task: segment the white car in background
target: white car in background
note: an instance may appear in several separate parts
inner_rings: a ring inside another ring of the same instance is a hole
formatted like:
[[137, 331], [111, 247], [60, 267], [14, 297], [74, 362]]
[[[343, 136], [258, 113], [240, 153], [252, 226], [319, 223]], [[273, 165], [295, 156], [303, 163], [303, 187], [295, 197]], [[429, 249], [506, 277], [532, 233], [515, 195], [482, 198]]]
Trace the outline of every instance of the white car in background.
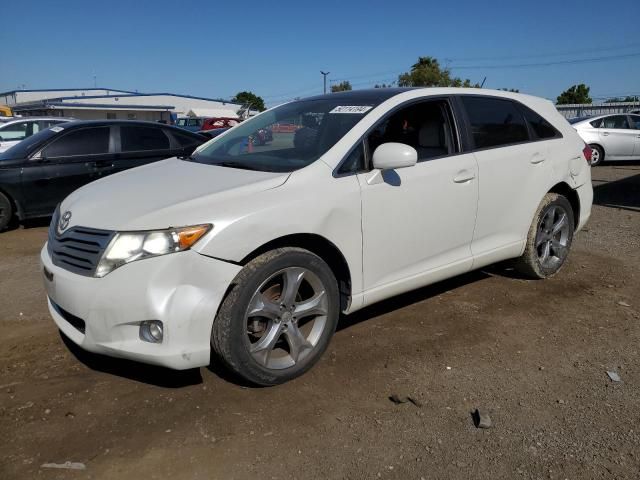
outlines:
[[592, 149], [592, 166], [596, 166], [606, 160], [618, 161], [633, 160], [640, 160], [640, 115], [634, 114], [612, 114], [599, 116], [574, 118], [569, 121], [581, 137]]
[[56, 117], [15, 117], [8, 121], [0, 123], [0, 153], [5, 151], [25, 139], [40, 131], [55, 125], [66, 122], [71, 121], [71, 119]]
[[[41, 253], [49, 310], [60, 330], [75, 343], [90, 351], [180, 369], [199, 367], [220, 360], [235, 373], [256, 384], [273, 385], [296, 378], [314, 365], [328, 346], [342, 312], [346, 315], [386, 298], [510, 258], [524, 275], [542, 279], [556, 274], [567, 259], [574, 234], [590, 217], [592, 198], [589, 149], [548, 100], [502, 91], [451, 88], [395, 89], [391, 88], [335, 93], [285, 104], [257, 115], [198, 148], [191, 157], [174, 158], [106, 177], [75, 191], [61, 203], [51, 222], [48, 241]], [[265, 145], [254, 145], [247, 139], [261, 129], [271, 129], [274, 139]]]

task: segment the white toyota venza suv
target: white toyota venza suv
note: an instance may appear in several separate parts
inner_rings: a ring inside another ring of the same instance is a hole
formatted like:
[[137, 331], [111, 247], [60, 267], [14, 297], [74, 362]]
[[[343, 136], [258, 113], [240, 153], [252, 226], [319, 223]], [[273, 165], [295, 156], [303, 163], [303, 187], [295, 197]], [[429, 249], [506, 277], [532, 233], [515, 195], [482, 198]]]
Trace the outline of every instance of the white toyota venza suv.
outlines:
[[262, 385], [279, 384], [302, 374], [316, 363], [329, 344], [341, 313], [348, 314], [380, 300], [510, 258], [524, 275], [538, 279], [555, 275], [566, 260], [574, 235], [589, 218], [592, 201], [588, 147], [549, 101], [521, 94], [477, 89], [432, 88], [428, 89], [380, 89], [338, 93], [293, 102], [266, 111], [203, 145], [190, 158], [173, 158], [102, 179], [77, 190], [62, 202], [53, 218], [41, 257], [50, 312], [59, 328], [72, 341], [89, 351], [183, 370], [219, 361], [248, 381]]

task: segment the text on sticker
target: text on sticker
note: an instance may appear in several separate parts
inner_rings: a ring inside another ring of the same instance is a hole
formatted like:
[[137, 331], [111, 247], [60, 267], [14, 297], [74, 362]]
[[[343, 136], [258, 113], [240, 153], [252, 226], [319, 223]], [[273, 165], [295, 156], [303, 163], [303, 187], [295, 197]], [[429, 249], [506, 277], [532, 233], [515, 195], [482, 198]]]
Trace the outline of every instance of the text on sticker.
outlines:
[[335, 113], [344, 114], [361, 114], [365, 113], [373, 108], [372, 106], [337, 106], [328, 113], [332, 113], [331, 114]]

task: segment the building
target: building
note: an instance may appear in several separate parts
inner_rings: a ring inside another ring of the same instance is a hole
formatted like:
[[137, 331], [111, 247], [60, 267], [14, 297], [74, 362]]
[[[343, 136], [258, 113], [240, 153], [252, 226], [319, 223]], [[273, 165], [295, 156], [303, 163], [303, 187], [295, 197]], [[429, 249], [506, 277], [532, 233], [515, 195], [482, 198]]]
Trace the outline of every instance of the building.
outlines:
[[0, 93], [0, 103], [10, 106], [16, 115], [27, 116], [54, 116], [71, 117], [79, 119], [124, 119], [171, 122], [172, 119], [183, 116], [193, 116], [193, 112], [201, 111], [212, 112], [216, 114], [211, 116], [237, 117], [242, 109], [242, 105], [232, 103], [225, 100], [168, 93], [143, 93], [107, 88], [89, 88], [83, 89], [17, 90]]

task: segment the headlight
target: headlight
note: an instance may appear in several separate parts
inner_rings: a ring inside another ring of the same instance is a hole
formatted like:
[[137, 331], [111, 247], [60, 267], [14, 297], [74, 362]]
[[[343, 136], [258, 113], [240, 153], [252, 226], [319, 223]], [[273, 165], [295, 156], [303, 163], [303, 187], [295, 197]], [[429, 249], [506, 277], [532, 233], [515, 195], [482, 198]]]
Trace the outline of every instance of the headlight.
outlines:
[[95, 276], [103, 277], [120, 266], [137, 260], [186, 250], [192, 246], [213, 227], [209, 224], [205, 224], [172, 229], [152, 231], [122, 232], [116, 234], [107, 247], [97, 266]]

